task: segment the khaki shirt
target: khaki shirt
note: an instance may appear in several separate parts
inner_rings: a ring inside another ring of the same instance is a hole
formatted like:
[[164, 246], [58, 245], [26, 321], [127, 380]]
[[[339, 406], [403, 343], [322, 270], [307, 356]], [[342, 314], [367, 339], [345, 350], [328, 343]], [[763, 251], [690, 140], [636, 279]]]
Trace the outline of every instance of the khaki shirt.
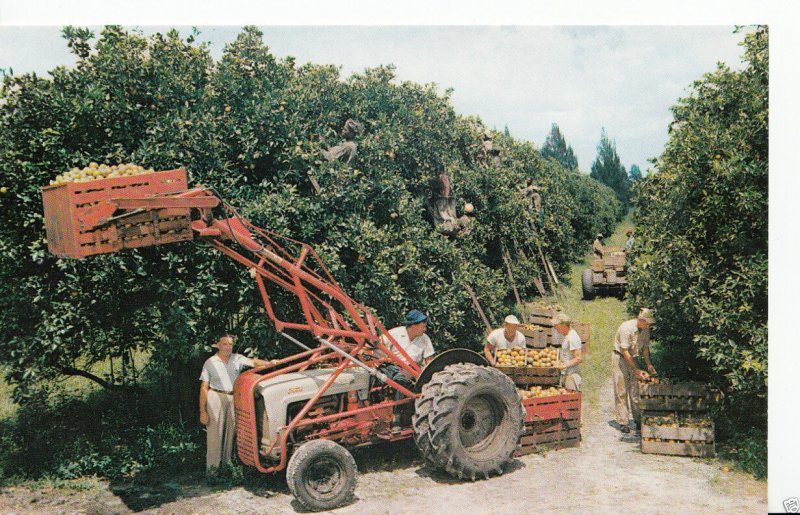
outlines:
[[595, 239], [592, 246], [592, 249], [595, 254], [601, 257], [603, 256], [604, 250], [603, 246], [599, 239]]
[[649, 345], [650, 341], [650, 329], [639, 330], [637, 326], [637, 319], [633, 319], [622, 323], [616, 333], [614, 343], [615, 351], [621, 352], [623, 350], [628, 350], [629, 354], [633, 357], [639, 356], [643, 349]]

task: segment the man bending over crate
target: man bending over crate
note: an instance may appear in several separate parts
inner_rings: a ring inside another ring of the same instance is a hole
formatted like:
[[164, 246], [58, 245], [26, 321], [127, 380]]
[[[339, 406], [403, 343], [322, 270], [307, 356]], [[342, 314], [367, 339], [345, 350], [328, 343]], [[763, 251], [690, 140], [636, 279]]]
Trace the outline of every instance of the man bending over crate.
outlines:
[[[628, 404], [630, 400], [630, 410], [635, 425], [638, 431], [641, 425], [639, 403], [639, 392], [638, 379], [646, 380], [650, 374], [655, 375], [656, 371], [650, 360], [649, 346], [650, 340], [650, 327], [655, 321], [652, 310], [643, 307], [636, 318], [622, 323], [616, 333], [614, 343], [614, 350], [612, 356], [612, 372], [615, 394], [616, 421], [623, 433], [630, 433]], [[639, 368], [635, 360], [641, 355], [647, 368], [647, 372]]]
[[494, 365], [496, 361], [496, 351], [499, 349], [509, 349], [515, 347], [526, 348], [526, 342], [525, 337], [518, 329], [520, 322], [516, 316], [512, 315], [508, 315], [504, 321], [504, 327], [496, 329], [488, 335], [484, 348], [484, 353], [490, 364]]
[[576, 331], [571, 327], [572, 322], [569, 316], [563, 313], [559, 313], [551, 320], [556, 331], [563, 336], [561, 347], [559, 354], [559, 360], [556, 366], [562, 371], [563, 385], [570, 390], [580, 391], [582, 380], [579, 371], [579, 365], [582, 361], [582, 341]]

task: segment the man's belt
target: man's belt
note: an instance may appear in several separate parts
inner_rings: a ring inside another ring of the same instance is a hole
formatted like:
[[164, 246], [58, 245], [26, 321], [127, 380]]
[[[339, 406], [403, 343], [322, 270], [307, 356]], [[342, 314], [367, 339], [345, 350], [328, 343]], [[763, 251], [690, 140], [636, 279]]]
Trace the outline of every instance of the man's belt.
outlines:
[[231, 395], [235, 392], [231, 391], [226, 391], [213, 388], [211, 388], [209, 389], [215, 392], [228, 395]]

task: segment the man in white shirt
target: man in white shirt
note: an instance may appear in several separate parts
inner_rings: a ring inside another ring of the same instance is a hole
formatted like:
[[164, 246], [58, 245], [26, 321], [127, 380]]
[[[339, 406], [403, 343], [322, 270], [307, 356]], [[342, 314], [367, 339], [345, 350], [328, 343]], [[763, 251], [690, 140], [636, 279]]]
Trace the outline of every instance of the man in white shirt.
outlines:
[[[421, 366], [425, 366], [432, 360], [434, 353], [432, 342], [426, 333], [427, 325], [427, 316], [419, 310], [412, 310], [407, 313], [404, 325], [393, 328], [388, 331], [397, 343], [415, 363]], [[403, 369], [392, 363], [386, 363], [378, 367], [380, 371], [386, 374], [389, 378], [403, 386], [409, 388], [413, 387], [413, 380]], [[399, 427], [401, 423], [399, 411], [395, 411], [394, 426]], [[384, 343], [391, 350], [394, 346], [387, 337], [383, 336]], [[394, 399], [399, 400], [402, 396], [401, 392], [395, 391]], [[394, 354], [404, 362], [408, 362], [401, 354]]]
[[207, 470], [210, 472], [231, 460], [235, 427], [235, 420], [233, 398], [233, 384], [244, 367], [267, 366], [270, 362], [258, 359], [253, 359], [232, 352], [234, 339], [232, 335], [223, 335], [215, 345], [219, 351], [204, 362], [200, 378], [201, 383], [199, 400], [200, 422], [207, 427], [207, 454], [206, 458]]
[[559, 359], [557, 367], [562, 370], [563, 379], [563, 383], [565, 387], [571, 390], [580, 391], [581, 387], [582, 379], [579, 372], [579, 365], [582, 361], [582, 342], [579, 335], [571, 326], [572, 322], [569, 316], [563, 313], [559, 313], [553, 318], [552, 322], [555, 329], [562, 337], [561, 347], [559, 353]]
[[526, 341], [524, 336], [518, 329], [520, 322], [516, 316], [512, 315], [508, 315], [504, 321], [504, 327], [496, 329], [487, 336], [487, 340], [484, 347], [484, 354], [491, 365], [494, 365], [496, 360], [496, 351], [499, 349], [509, 349], [515, 347], [526, 348]]

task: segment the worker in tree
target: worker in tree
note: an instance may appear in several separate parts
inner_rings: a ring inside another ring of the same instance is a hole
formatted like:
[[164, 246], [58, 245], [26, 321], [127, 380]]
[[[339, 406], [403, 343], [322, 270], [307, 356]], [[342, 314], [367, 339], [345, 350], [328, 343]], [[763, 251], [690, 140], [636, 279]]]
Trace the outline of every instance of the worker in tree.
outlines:
[[593, 243], [592, 248], [595, 258], [602, 259], [604, 254], [603, 238], [603, 234], [599, 233]]
[[542, 204], [542, 199], [539, 186], [533, 184], [533, 178], [528, 178], [524, 187], [520, 191], [528, 201], [534, 227], [538, 226], [540, 228], [544, 226], [544, 210]]
[[[415, 363], [421, 366], [427, 365], [433, 357], [434, 349], [430, 337], [426, 334], [427, 326], [427, 316], [419, 310], [412, 310], [407, 313], [404, 325], [393, 328], [388, 331], [397, 343]], [[391, 379], [403, 386], [410, 389], [413, 385], [414, 380], [402, 369], [393, 363], [386, 363], [377, 368]], [[402, 424], [401, 418], [402, 410], [395, 410], [393, 426], [398, 429]], [[383, 342], [389, 349], [393, 351], [393, 343], [384, 335]], [[394, 399], [398, 400], [402, 398], [402, 394], [396, 390]], [[409, 362], [398, 353], [394, 354], [406, 363]]]
[[629, 228], [626, 232], [626, 234], [628, 238], [625, 245], [625, 251], [628, 252], [631, 250], [634, 244], [633, 230]]
[[341, 133], [343, 140], [336, 146], [326, 149], [320, 150], [321, 154], [326, 160], [331, 161], [343, 159], [348, 165], [356, 155], [357, 147], [355, 139], [364, 130], [362, 125], [358, 120], [348, 119], [343, 126]]
[[[651, 375], [656, 375], [656, 370], [650, 359], [649, 347], [650, 341], [650, 326], [656, 322], [652, 310], [643, 307], [636, 318], [622, 323], [616, 333], [614, 343], [614, 350], [612, 356], [612, 373], [615, 395], [616, 422], [623, 433], [630, 433], [628, 404], [630, 401], [630, 413], [636, 428], [640, 429], [639, 389], [638, 380], [646, 380]], [[636, 361], [641, 356], [648, 371], [641, 370]]]
[[233, 384], [244, 367], [265, 366], [275, 362], [249, 358], [233, 352], [234, 337], [226, 334], [220, 337], [215, 346], [218, 352], [204, 362], [200, 378], [201, 383], [199, 400], [200, 422], [207, 427], [207, 447], [206, 464], [208, 472], [212, 472], [222, 464], [231, 460], [235, 430], [235, 423], [233, 399]]
[[562, 372], [563, 384], [566, 388], [577, 391], [581, 390], [582, 379], [579, 372], [579, 365], [582, 361], [582, 341], [576, 331], [571, 327], [572, 321], [569, 316], [563, 313], [559, 313], [551, 320], [555, 330], [563, 337], [559, 354], [559, 360], [557, 366]]
[[493, 330], [487, 337], [484, 348], [484, 353], [490, 364], [494, 365], [496, 360], [496, 351], [499, 349], [510, 349], [515, 347], [526, 348], [526, 341], [524, 335], [518, 329], [521, 323], [515, 315], [509, 315], [505, 318], [503, 327]]

